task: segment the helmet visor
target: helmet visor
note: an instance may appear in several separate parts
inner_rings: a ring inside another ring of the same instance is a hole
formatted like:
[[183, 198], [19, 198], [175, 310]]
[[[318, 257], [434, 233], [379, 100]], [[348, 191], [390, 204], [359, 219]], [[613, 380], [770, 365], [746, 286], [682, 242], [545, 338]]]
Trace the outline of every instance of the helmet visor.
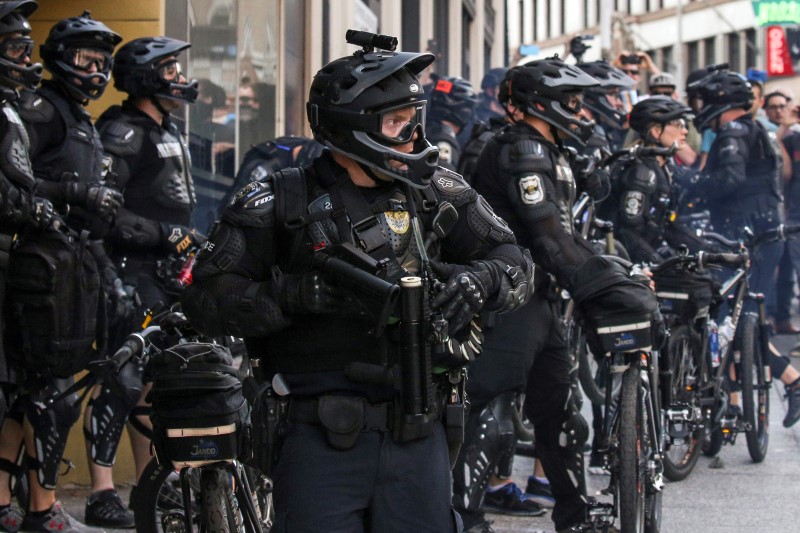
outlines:
[[419, 136], [424, 136], [425, 112], [425, 101], [410, 105], [406, 104], [390, 108], [379, 110], [379, 116], [380, 132], [369, 132], [377, 142], [387, 145], [400, 145], [413, 141], [415, 134], [419, 132]]
[[0, 57], [16, 64], [20, 64], [25, 63], [25, 58], [32, 55], [34, 45], [34, 41], [28, 37], [19, 37], [15, 38], [7, 38], [0, 43]]
[[573, 114], [577, 114], [582, 110], [584, 103], [584, 93], [581, 91], [569, 91], [564, 93], [563, 99], [561, 101], [562, 107], [569, 112]]
[[183, 76], [183, 69], [181, 64], [177, 59], [173, 59], [158, 65], [158, 76], [163, 80], [170, 83], [180, 83]]
[[67, 62], [80, 70], [91, 73], [93, 66], [96, 72], [108, 73], [111, 70], [113, 61], [111, 53], [95, 48], [75, 48], [67, 50]]

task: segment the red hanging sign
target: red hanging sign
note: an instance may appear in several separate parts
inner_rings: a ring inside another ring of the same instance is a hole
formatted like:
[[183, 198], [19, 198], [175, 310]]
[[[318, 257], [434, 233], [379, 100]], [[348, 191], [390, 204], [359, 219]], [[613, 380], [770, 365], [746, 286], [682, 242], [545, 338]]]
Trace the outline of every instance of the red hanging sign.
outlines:
[[790, 76], [794, 74], [784, 28], [780, 26], [769, 26], [766, 31], [767, 47], [767, 72], [769, 76]]

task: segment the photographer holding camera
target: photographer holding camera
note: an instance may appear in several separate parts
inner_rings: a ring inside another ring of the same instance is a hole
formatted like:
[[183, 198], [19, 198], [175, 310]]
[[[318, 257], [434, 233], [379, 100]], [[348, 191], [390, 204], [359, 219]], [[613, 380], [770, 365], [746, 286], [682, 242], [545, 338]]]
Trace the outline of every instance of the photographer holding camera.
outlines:
[[647, 71], [651, 76], [656, 75], [662, 72], [655, 64], [647, 53], [642, 51], [632, 52], [623, 49], [612, 62], [612, 65], [620, 69], [633, 79], [637, 81], [637, 85], [641, 80], [642, 72]]

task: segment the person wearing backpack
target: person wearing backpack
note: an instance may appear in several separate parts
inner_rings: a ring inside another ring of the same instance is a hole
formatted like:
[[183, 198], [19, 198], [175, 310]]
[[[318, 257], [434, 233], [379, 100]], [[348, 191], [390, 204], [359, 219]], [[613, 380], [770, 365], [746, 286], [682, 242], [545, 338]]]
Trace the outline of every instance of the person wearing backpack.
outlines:
[[[315, 139], [328, 148], [307, 167], [283, 170], [244, 187], [225, 210], [197, 258], [193, 282], [182, 295], [183, 310], [196, 328], [208, 335], [244, 336], [249, 353], [266, 379], [285, 384], [280, 393], [289, 392], [284, 437], [272, 472], [276, 515], [272, 533], [348, 531], [405, 531], [436, 533], [460, 531], [451, 502], [451, 462], [464, 435], [463, 367], [481, 343], [475, 317], [482, 309], [509, 311], [525, 303], [532, 283], [533, 263], [491, 208], [459, 175], [438, 166], [438, 149], [426, 140], [424, 122], [427, 102], [418, 75], [435, 60], [429, 53], [394, 52], [396, 39], [351, 30], [348, 40], [364, 49], [325, 65], [313, 78], [306, 109]], [[417, 326], [427, 321], [448, 335], [439, 348], [420, 337], [414, 342]], [[364, 286], [383, 287], [375, 307]], [[403, 304], [393, 305], [400, 284]]]
[[[198, 82], [184, 77], [179, 55], [190, 47], [190, 43], [158, 36], [139, 38], [126, 43], [115, 53], [113, 71], [114, 87], [128, 95], [121, 105], [114, 105], [101, 114], [96, 123], [108, 161], [125, 199], [107, 239], [114, 260], [127, 290], [136, 294], [139, 302], [133, 316], [116, 327], [111, 345], [116, 346], [129, 334], [141, 328], [140, 318], [146, 310], [174, 304], [181, 289], [176, 272], [190, 255], [196, 252], [203, 238], [191, 225], [191, 217], [196, 201], [185, 138], [170, 114], [185, 104], [194, 102], [198, 94]], [[95, 410], [113, 408], [113, 416], [96, 418], [86, 429], [96, 446], [89, 450], [93, 468], [105, 481], [106, 485], [111, 484], [111, 469], [123, 427], [128, 423], [138, 478], [150, 458], [149, 445], [152, 434], [149, 417], [151, 410], [144, 400], [147, 390], [140, 370], [121, 376], [117, 387], [105, 387], [95, 402]], [[114, 390], [126, 390], [125, 398], [114, 394]]]

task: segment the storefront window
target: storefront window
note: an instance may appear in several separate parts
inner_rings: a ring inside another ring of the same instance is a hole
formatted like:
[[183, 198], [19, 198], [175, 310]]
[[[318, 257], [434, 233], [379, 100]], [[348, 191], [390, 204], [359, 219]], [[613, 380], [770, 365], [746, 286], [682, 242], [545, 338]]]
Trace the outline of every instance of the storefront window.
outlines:
[[188, 40], [192, 45], [189, 55], [188, 74], [200, 82], [198, 102], [188, 107], [188, 128], [193, 174], [198, 202], [193, 218], [194, 225], [201, 231], [207, 231], [217, 216], [222, 203], [229, 197], [239, 163], [251, 146], [275, 137], [279, 51], [278, 2], [264, 2], [260, 0], [184, 0], [185, 11], [170, 1], [166, 22], [167, 35]]

